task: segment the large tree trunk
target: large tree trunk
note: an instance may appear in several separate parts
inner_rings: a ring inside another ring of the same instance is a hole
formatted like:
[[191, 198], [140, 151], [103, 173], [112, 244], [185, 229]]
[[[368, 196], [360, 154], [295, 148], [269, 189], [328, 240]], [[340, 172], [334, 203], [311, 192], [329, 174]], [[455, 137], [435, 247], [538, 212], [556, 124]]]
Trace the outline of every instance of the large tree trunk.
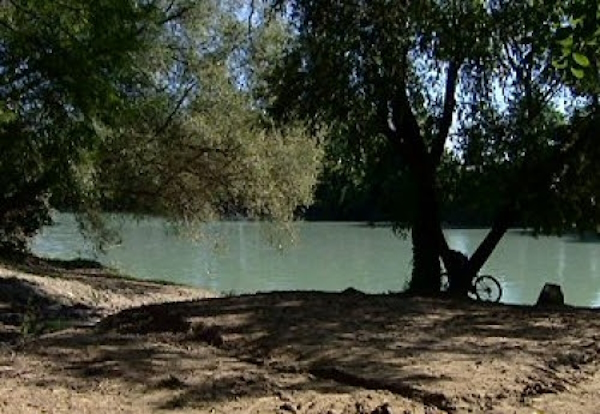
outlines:
[[451, 122], [451, 117], [454, 104], [453, 97], [456, 84], [457, 65], [451, 64], [447, 92], [448, 99], [444, 106], [444, 115], [440, 123], [439, 135], [432, 151], [428, 149], [408, 97], [406, 85], [403, 78], [389, 102], [387, 98], [379, 108], [382, 124], [387, 126], [383, 131], [393, 144], [399, 156], [407, 162], [417, 191], [415, 203], [415, 212], [412, 223], [413, 261], [413, 271], [408, 290], [414, 294], [428, 296], [438, 295], [440, 291], [440, 257], [446, 255], [447, 245], [442, 231], [436, 189], [436, 172]]
[[409, 288], [410, 292], [417, 295], [432, 296], [439, 294], [440, 290], [440, 261], [439, 263], [440, 252], [439, 247], [435, 241], [436, 235], [438, 231], [423, 214], [419, 214], [412, 228], [413, 270]]
[[418, 295], [429, 296], [439, 295], [440, 289], [440, 258], [447, 247], [441, 226], [439, 215], [437, 199], [433, 182], [433, 177], [429, 176], [429, 181], [421, 175], [418, 185], [418, 193], [416, 203], [416, 212], [413, 220], [411, 232], [413, 249], [413, 270], [409, 288], [410, 292]]

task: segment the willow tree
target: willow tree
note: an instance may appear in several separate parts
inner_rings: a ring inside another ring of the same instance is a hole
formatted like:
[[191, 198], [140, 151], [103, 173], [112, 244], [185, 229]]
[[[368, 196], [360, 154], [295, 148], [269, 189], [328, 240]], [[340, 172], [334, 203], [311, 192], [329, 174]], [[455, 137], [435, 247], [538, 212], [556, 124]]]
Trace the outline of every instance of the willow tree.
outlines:
[[293, 219], [296, 208], [310, 203], [319, 162], [319, 150], [299, 123], [277, 127], [255, 107], [249, 82], [252, 71], [260, 62], [260, 58], [254, 56], [250, 46], [263, 42], [261, 35], [264, 28], [249, 27], [247, 21], [239, 16], [241, 4], [235, 1], [228, 2], [207, 0], [200, 4], [183, 1], [178, 5], [186, 10], [165, 32], [161, 41], [146, 52], [149, 71], [163, 68], [162, 80], [165, 90], [152, 89], [137, 99], [138, 104], [118, 131], [107, 131], [108, 138], [102, 148], [98, 173], [103, 192], [104, 205], [112, 209], [159, 214], [175, 220], [206, 220], [235, 215], [251, 218], [267, 218], [285, 221]]
[[298, 124], [276, 128], [261, 114], [256, 112], [243, 85], [244, 74], [236, 69], [246, 61], [244, 47], [252, 39], [239, 16], [243, 1], [120, 0], [10, 1], [0, 2], [0, 185], [0, 247], [23, 250], [29, 237], [49, 221], [52, 208], [73, 210], [87, 229], [103, 229], [97, 213], [104, 207], [119, 211], [149, 212], [166, 215], [174, 220], [204, 220], [232, 213], [285, 220], [292, 218], [295, 207], [309, 202], [318, 163], [318, 150]]
[[[413, 188], [403, 199], [410, 212], [407, 225], [411, 230], [413, 246], [413, 275], [410, 287], [417, 294], [434, 294], [439, 291], [440, 257], [447, 266], [452, 257], [442, 230], [441, 202], [466, 198], [476, 206], [494, 211], [490, 232], [470, 258], [465, 271], [474, 274], [481, 268], [510, 225], [516, 221], [541, 231], [557, 232], [576, 224], [582, 228], [591, 225], [597, 217], [594, 174], [588, 177], [580, 175], [580, 157], [597, 160], [597, 151], [587, 152], [593, 118], [578, 120], [587, 105], [571, 98], [583, 95], [563, 78], [553, 63], [557, 58], [556, 4], [540, 2], [484, 1], [422, 1], [418, 2], [289, 0], [277, 2], [292, 23], [295, 36], [288, 44], [284, 58], [271, 72], [271, 86], [277, 98], [268, 108], [281, 119], [305, 119], [317, 125], [325, 123], [350, 143], [346, 156], [364, 158], [375, 145], [393, 153], [397, 171], [406, 171]], [[559, 103], [559, 96], [567, 96], [569, 101]], [[380, 162], [375, 156], [369, 162]]]

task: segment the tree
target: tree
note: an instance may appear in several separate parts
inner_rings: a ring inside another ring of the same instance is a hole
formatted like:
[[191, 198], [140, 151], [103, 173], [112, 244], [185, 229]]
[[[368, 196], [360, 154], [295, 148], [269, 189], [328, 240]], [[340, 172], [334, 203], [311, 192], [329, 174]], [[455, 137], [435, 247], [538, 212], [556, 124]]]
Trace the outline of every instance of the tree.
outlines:
[[91, 2], [72, 0], [59, 3], [39, 0], [5, 1], [0, 4], [0, 85], [0, 155], [0, 246], [10, 250], [24, 248], [27, 240], [42, 224], [49, 221], [49, 205], [76, 205], [83, 202], [87, 188], [84, 175], [80, 173], [83, 154], [92, 149], [97, 142], [97, 125], [111, 123], [116, 113], [126, 105], [127, 86], [146, 82], [135, 70], [135, 53], [151, 40], [150, 26], [162, 18], [155, 7], [150, 4], [143, 5], [127, 1], [107, 1]]
[[[581, 96], [579, 91], [561, 77], [551, 62], [557, 59], [555, 13], [556, 5], [541, 2], [481, 1], [433, 1], [397, 3], [393, 5], [386, 1], [329, 1], [291, 0], [275, 2], [290, 17], [296, 36], [288, 44], [283, 62], [272, 70], [270, 80], [276, 99], [268, 109], [280, 119], [306, 118], [316, 124], [327, 123], [333, 131], [342, 131], [354, 154], [365, 154], [383, 138], [394, 155], [397, 172], [406, 171], [415, 191], [403, 201], [409, 205], [414, 265], [410, 289], [417, 294], [436, 294], [439, 290], [440, 256], [447, 268], [452, 256], [442, 231], [441, 203], [464, 198], [477, 202], [475, 207], [494, 211], [490, 232], [470, 258], [465, 272], [473, 275], [478, 272], [510, 225], [517, 220], [540, 231], [556, 232], [571, 228], [574, 223], [581, 228], [592, 225], [596, 216], [594, 173], [586, 178], [578, 173], [583, 155], [588, 163], [597, 160], [595, 153], [586, 153], [593, 116], [580, 123], [579, 116], [587, 105], [569, 101], [560, 109], [558, 96]], [[595, 214], [583, 214], [578, 210], [584, 207]], [[336, 140], [331, 147], [341, 149]]]
[[319, 162], [319, 151], [299, 124], [275, 128], [269, 120], [254, 109], [247, 90], [240, 86], [244, 73], [237, 71], [249, 34], [238, 15], [241, 5], [238, 1], [140, 0], [67, 1], [32, 0], [3, 2], [0, 9], [0, 74], [4, 87], [0, 88], [0, 172], [0, 246], [13, 250], [25, 249], [28, 238], [50, 219], [50, 208], [69, 209], [77, 213], [85, 230], [103, 230], [102, 221], [97, 213], [104, 209], [166, 215], [174, 220], [204, 220], [233, 213], [284, 220], [292, 219], [296, 206], [308, 203]]
[[[138, 101], [133, 115], [125, 115], [131, 122], [108, 139], [102, 153], [98, 182], [104, 183], [105, 202], [109, 208], [157, 214], [177, 220], [203, 220], [235, 215], [251, 218], [272, 218], [285, 221], [293, 219], [296, 207], [309, 204], [321, 153], [299, 124], [275, 127], [270, 120], [254, 108], [250, 87], [250, 71], [261, 62], [250, 62], [250, 46], [261, 41], [261, 35], [249, 31], [246, 21], [237, 17], [235, 5], [219, 1], [205, 1], [202, 9], [192, 8], [185, 19], [178, 20], [171, 37], [149, 53], [158, 61], [162, 58], [164, 67], [174, 60], [178, 63], [172, 69], [168, 93], [153, 92]], [[169, 56], [173, 53], [179, 56], [175, 60]], [[123, 176], [130, 178], [127, 182], [122, 181]]]

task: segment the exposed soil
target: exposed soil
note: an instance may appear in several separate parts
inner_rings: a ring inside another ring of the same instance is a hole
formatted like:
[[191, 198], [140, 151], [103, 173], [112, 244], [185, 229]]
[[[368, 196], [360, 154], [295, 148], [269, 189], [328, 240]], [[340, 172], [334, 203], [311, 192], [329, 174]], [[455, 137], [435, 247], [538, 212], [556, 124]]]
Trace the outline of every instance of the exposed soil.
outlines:
[[319, 413], [356, 414], [474, 412], [507, 413], [595, 413], [600, 399], [600, 311], [570, 308], [551, 310], [408, 297], [403, 295], [366, 295], [354, 290], [338, 293], [308, 292], [281, 292], [221, 298], [199, 289], [122, 279], [88, 263], [63, 264], [32, 260], [25, 267], [0, 268], [0, 413], [146, 413], [153, 412], [202, 413]]

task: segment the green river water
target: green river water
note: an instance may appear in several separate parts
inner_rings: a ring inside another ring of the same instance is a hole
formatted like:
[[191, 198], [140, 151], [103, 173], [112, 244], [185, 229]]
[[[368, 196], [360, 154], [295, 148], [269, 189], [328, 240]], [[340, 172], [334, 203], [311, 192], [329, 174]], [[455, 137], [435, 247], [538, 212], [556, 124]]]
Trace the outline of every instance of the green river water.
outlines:
[[[78, 257], [94, 258], [135, 277], [169, 280], [194, 285], [221, 292], [243, 293], [291, 289], [336, 291], [351, 287], [367, 292], [399, 291], [404, 287], [411, 268], [411, 240], [395, 236], [388, 226], [371, 227], [363, 223], [302, 222], [295, 226], [292, 243], [288, 237], [281, 237], [268, 226], [253, 222], [222, 222], [203, 226], [195, 238], [178, 235], [157, 218], [139, 220], [121, 219], [121, 241], [103, 254], [96, 255], [78, 232], [72, 215], [58, 214], [55, 225], [44, 230], [32, 243], [33, 252], [43, 256], [68, 259]], [[498, 277], [504, 287], [504, 303], [534, 303], [544, 282], [561, 283], [567, 302], [574, 305], [600, 306], [600, 242], [572, 237], [546, 237], [534, 238], [519, 230], [512, 230], [504, 238], [482, 271]], [[448, 229], [446, 234], [451, 247], [471, 253], [485, 234], [486, 230], [470, 229]]]

